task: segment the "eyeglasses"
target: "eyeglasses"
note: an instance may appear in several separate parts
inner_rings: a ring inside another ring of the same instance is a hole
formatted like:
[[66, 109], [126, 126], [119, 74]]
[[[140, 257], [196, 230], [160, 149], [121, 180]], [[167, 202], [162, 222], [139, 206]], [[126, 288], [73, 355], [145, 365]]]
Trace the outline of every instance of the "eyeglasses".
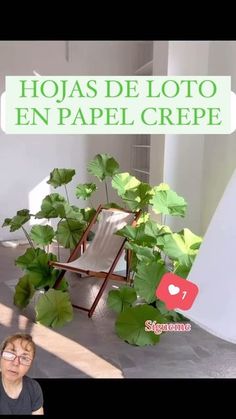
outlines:
[[19, 356], [14, 353], [8, 351], [4, 351], [1, 353], [1, 357], [5, 360], [9, 361], [13, 361], [17, 358], [19, 359], [19, 363], [23, 365], [28, 366], [31, 364], [32, 360], [31, 358], [25, 355], [19, 355]]

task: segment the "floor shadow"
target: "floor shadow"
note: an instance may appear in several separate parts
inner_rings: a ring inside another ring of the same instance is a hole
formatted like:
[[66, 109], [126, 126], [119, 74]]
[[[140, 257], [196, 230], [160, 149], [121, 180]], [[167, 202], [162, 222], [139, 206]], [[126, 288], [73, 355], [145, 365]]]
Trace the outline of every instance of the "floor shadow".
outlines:
[[[0, 321], [4, 327], [0, 331], [0, 339], [5, 338], [7, 334], [20, 330], [31, 331], [36, 342], [38, 350], [37, 360], [31, 372], [32, 376], [40, 378], [48, 377], [53, 378], [160, 378], [232, 378], [236, 377], [236, 356], [235, 345], [217, 338], [192, 324], [192, 331], [188, 333], [167, 333], [161, 337], [160, 343], [155, 346], [139, 347], [133, 346], [124, 342], [116, 335], [114, 326], [116, 315], [108, 309], [106, 303], [107, 293], [114, 284], [110, 283], [98, 305], [93, 317], [89, 319], [86, 312], [74, 309], [74, 317], [72, 321], [63, 327], [54, 330], [34, 323], [34, 315], [30, 307], [21, 312], [13, 304], [14, 280], [8, 271], [4, 281], [0, 283], [0, 296], [1, 314]], [[95, 279], [81, 280], [74, 274], [69, 277], [71, 299], [77, 304], [90, 305], [98, 290], [99, 281]], [[13, 262], [16, 256], [15, 250], [14, 256], [10, 256]], [[5, 263], [10, 266], [9, 260]]]

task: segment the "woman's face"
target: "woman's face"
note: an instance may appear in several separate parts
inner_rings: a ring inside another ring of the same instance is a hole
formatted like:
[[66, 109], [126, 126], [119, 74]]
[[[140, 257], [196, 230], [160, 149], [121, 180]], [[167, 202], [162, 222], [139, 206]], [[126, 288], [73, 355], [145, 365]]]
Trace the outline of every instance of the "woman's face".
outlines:
[[[0, 360], [1, 372], [3, 377], [9, 381], [16, 381], [22, 378], [27, 373], [31, 366], [33, 359], [34, 353], [33, 355], [33, 350], [32, 346], [28, 342], [21, 339], [15, 339], [12, 343], [8, 343], [2, 352], [2, 355]], [[15, 354], [17, 356], [13, 359]]]

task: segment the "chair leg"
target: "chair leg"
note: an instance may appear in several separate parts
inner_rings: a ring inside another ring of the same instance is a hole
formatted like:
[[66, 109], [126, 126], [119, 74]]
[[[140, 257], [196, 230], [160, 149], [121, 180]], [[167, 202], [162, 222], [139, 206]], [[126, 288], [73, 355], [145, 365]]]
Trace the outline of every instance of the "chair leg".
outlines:
[[108, 273], [107, 274], [99, 291], [90, 309], [89, 308], [88, 316], [91, 317], [92, 317], [94, 311], [103, 293], [110, 276], [113, 272], [122, 253], [124, 248], [125, 242], [125, 240], [124, 240], [113, 262]]
[[126, 252], [126, 277], [127, 283], [128, 283], [130, 279], [130, 275], [131, 261], [131, 257], [132, 255], [130, 249], [127, 249]]
[[100, 288], [100, 289], [88, 313], [88, 317], [91, 318], [100, 299], [105, 289], [107, 283], [109, 279], [110, 273], [110, 271], [105, 278], [101, 287]]

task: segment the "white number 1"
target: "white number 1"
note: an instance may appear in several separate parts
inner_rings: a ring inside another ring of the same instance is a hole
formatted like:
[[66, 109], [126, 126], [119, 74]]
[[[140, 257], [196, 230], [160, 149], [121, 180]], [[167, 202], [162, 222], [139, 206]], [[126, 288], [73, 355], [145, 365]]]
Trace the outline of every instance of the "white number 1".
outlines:
[[182, 299], [184, 299], [187, 293], [186, 291], [183, 291], [183, 295]]

